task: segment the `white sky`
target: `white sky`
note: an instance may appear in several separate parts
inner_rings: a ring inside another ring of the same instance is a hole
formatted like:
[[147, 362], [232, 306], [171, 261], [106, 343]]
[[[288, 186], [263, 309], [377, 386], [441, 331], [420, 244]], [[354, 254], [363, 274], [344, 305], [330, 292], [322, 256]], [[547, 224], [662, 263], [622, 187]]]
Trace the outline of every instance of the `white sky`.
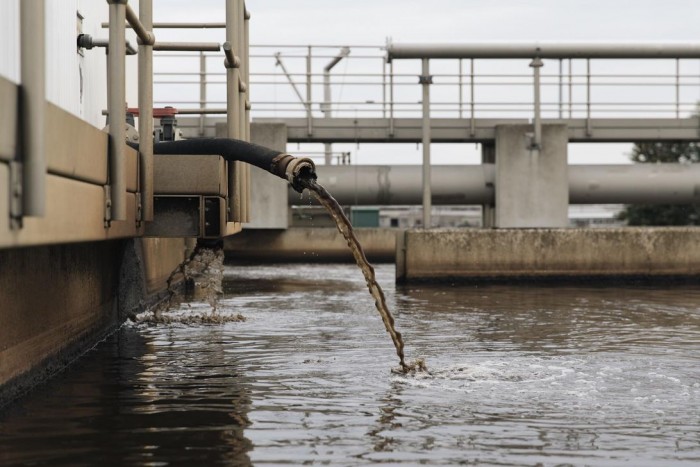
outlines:
[[[389, 36], [396, 42], [443, 42], [524, 41], [590, 41], [641, 42], [699, 41], [698, 22], [700, 18], [700, 0], [435, 0], [431, 1], [417, 0], [247, 0], [247, 7], [251, 12], [251, 44], [279, 44], [382, 45]], [[155, 21], [224, 21], [224, 0], [155, 0]], [[334, 150], [351, 150], [355, 163], [384, 163], [391, 162], [416, 163], [420, 162], [420, 151], [413, 145], [362, 145], [359, 150], [353, 145], [336, 144]], [[569, 145], [570, 163], [626, 163], [630, 145], [577, 145]], [[477, 162], [478, 154], [474, 144], [466, 145], [433, 145], [433, 163]], [[221, 31], [197, 31], [192, 40], [221, 40]], [[173, 32], [160, 30], [163, 40], [184, 40], [182, 31], [175, 37], [166, 37]], [[685, 65], [689, 72], [697, 74], [700, 66], [696, 63]], [[302, 145], [301, 149], [319, 151], [321, 146]], [[700, 97], [697, 90], [693, 89], [689, 99]]]

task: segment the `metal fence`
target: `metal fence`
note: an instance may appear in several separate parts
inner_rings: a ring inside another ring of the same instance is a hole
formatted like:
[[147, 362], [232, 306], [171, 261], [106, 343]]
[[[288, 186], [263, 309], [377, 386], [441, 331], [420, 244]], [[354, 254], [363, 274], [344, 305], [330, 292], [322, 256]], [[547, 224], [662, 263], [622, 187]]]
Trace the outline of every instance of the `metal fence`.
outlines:
[[[417, 118], [422, 117], [420, 75], [421, 60], [394, 60], [388, 64], [386, 46], [336, 46], [252, 45], [250, 59], [252, 117], [291, 118], [298, 117]], [[636, 59], [620, 60], [581, 58], [542, 59], [539, 80], [541, 118], [553, 119], [582, 118], [684, 118], [694, 114], [700, 97], [700, 59]], [[430, 59], [431, 89], [430, 114], [433, 118], [532, 118], [535, 111], [535, 74], [529, 59]], [[226, 80], [219, 64], [222, 54], [203, 53], [156, 56], [155, 66], [156, 106], [171, 105], [191, 113], [215, 114], [224, 113]]]

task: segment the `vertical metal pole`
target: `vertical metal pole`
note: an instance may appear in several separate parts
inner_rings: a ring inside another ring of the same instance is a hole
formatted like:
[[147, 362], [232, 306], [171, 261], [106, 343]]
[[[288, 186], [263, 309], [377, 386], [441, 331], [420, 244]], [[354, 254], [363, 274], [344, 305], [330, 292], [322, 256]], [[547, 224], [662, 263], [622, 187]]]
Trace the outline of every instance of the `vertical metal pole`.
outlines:
[[431, 78], [429, 72], [429, 60], [426, 58], [422, 58], [422, 74], [421, 78], [422, 88], [422, 138], [423, 160], [423, 176], [422, 180], [423, 196], [423, 228], [427, 229], [431, 227], [431, 165], [430, 156], [431, 137], [430, 114], [430, 96], [429, 87], [431, 83]]
[[390, 116], [389, 125], [389, 136], [394, 136], [394, 76], [393, 61], [391, 61], [389, 65], [390, 67], [390, 85], [389, 89], [390, 93], [389, 100], [389, 112]]
[[[229, 64], [227, 71], [227, 138], [241, 139], [238, 107], [240, 95], [239, 90], [239, 68], [232, 68], [233, 64]], [[238, 175], [237, 164], [234, 162], [228, 162], [228, 221], [240, 222], [241, 218], [240, 205], [240, 183], [238, 183]], [[236, 34], [238, 10], [237, 9], [238, 0], [226, 0], [226, 38], [231, 46], [235, 56], [237, 48], [236, 45], [237, 41]]]
[[460, 58], [458, 62], [459, 64], [459, 69], [458, 73], [459, 73], [458, 79], [459, 91], [459, 113], [458, 117], [461, 119], [463, 116], [463, 60]]
[[387, 84], [386, 75], [386, 60], [382, 57], [382, 117], [386, 119], [386, 88]]
[[126, 118], [125, 87], [125, 56], [126, 50], [125, 41], [126, 0], [108, 0], [109, 6], [109, 48], [107, 65], [110, 82], [108, 93], [109, 135], [109, 169], [111, 192], [111, 220], [126, 220], [126, 193], [125, 160], [126, 139], [125, 122]]
[[307, 133], [310, 137], [313, 133], [312, 110], [312, 65], [312, 46], [308, 46], [308, 50], [306, 60], [306, 75], [307, 79], [306, 84], [306, 100], [307, 122]]
[[572, 71], [572, 59], [569, 59], [568, 68], [568, 103], [569, 119], [573, 119], [573, 111], [572, 98], [573, 94]]
[[541, 147], [542, 138], [541, 119], [541, 109], [540, 86], [540, 70], [543, 65], [542, 61], [539, 57], [535, 57], [529, 66], [533, 68], [534, 80], [534, 122], [533, 120], [534, 134], [531, 145], [531, 149], [539, 150]]
[[22, 108], [21, 118], [23, 165], [22, 186], [22, 212], [16, 212], [17, 217], [26, 216], [41, 216], [45, 215], [46, 195], [46, 170], [47, 166], [45, 150], [45, 119], [44, 115], [45, 103], [45, 0], [22, 0], [20, 4], [21, 79], [22, 83], [20, 88]]
[[[142, 210], [140, 215], [143, 221], [153, 221], [153, 94], [153, 46], [139, 43], [138, 64], [139, 130], [140, 184]], [[139, 7], [139, 18], [145, 29], [152, 33], [153, 26], [152, 5], [152, 0], [140, 0]]]
[[591, 124], [591, 78], [590, 59], [587, 59], [587, 63], [586, 90], [586, 135], [590, 137], [592, 133]]
[[[199, 84], [200, 89], [199, 90], [200, 108], [205, 108], [206, 104], [206, 90], [207, 86], [206, 71], [206, 56], [204, 52], [200, 52], [199, 63], [200, 67], [199, 74], [200, 79]], [[199, 118], [199, 136], [202, 137], [204, 136], [205, 119], [205, 115], [201, 114]]]
[[[245, 91], [241, 97], [242, 125], [242, 139], [246, 141], [250, 141], [249, 103], [250, 93], [249, 58], [249, 21], [250, 16], [245, 6], [245, 1], [241, 1], [240, 21], [242, 39], [240, 48], [241, 52], [242, 73], [243, 79], [246, 85]], [[250, 222], [250, 164], [241, 164], [242, 169], [242, 222]]]
[[[324, 104], [324, 118], [332, 118], [331, 109], [331, 104], [332, 96], [331, 92], [330, 75], [330, 70], [324, 69], [323, 80]], [[324, 143], [324, 165], [331, 165], [332, 161], [332, 143]]]
[[677, 57], [676, 62], [676, 83], [675, 94], [676, 100], [676, 119], [680, 118], [680, 61]]
[[559, 87], [558, 106], [559, 110], [558, 113], [559, 119], [563, 119], [563, 59], [559, 59]]
[[474, 61], [473, 57], [470, 61], [470, 134], [473, 138], [475, 135], [475, 103], [474, 101], [475, 97], [475, 86]]

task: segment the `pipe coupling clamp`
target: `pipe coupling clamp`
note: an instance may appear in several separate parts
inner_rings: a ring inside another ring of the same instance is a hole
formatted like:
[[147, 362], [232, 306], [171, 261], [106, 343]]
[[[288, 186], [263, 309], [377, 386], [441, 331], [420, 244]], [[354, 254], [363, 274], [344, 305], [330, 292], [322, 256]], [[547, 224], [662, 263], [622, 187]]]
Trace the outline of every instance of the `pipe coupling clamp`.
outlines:
[[305, 179], [312, 179], [316, 181], [317, 177], [315, 169], [315, 165], [311, 159], [307, 158], [293, 158], [286, 167], [285, 171], [285, 175], [287, 179], [292, 186], [294, 190], [300, 193], [303, 192], [304, 187], [301, 181]]

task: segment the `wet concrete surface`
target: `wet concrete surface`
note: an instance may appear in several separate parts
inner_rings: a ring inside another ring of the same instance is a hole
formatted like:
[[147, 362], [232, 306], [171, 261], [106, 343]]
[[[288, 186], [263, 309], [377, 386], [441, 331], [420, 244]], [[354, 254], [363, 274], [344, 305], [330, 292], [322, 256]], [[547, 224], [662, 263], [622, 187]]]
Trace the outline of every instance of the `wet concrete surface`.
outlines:
[[[0, 412], [0, 465], [244, 465], [317, 464], [350, 465], [369, 463], [467, 465], [698, 465], [700, 455], [700, 287], [626, 287], [422, 285], [395, 287], [393, 265], [379, 265], [376, 270], [404, 339], [408, 358], [425, 357], [431, 374], [404, 376], [391, 373], [397, 358], [359, 271], [352, 265], [227, 266], [217, 314], [242, 314], [246, 320], [217, 324], [131, 324], [95, 348], [58, 377]], [[208, 302], [183, 303], [174, 314], [208, 309]]]

